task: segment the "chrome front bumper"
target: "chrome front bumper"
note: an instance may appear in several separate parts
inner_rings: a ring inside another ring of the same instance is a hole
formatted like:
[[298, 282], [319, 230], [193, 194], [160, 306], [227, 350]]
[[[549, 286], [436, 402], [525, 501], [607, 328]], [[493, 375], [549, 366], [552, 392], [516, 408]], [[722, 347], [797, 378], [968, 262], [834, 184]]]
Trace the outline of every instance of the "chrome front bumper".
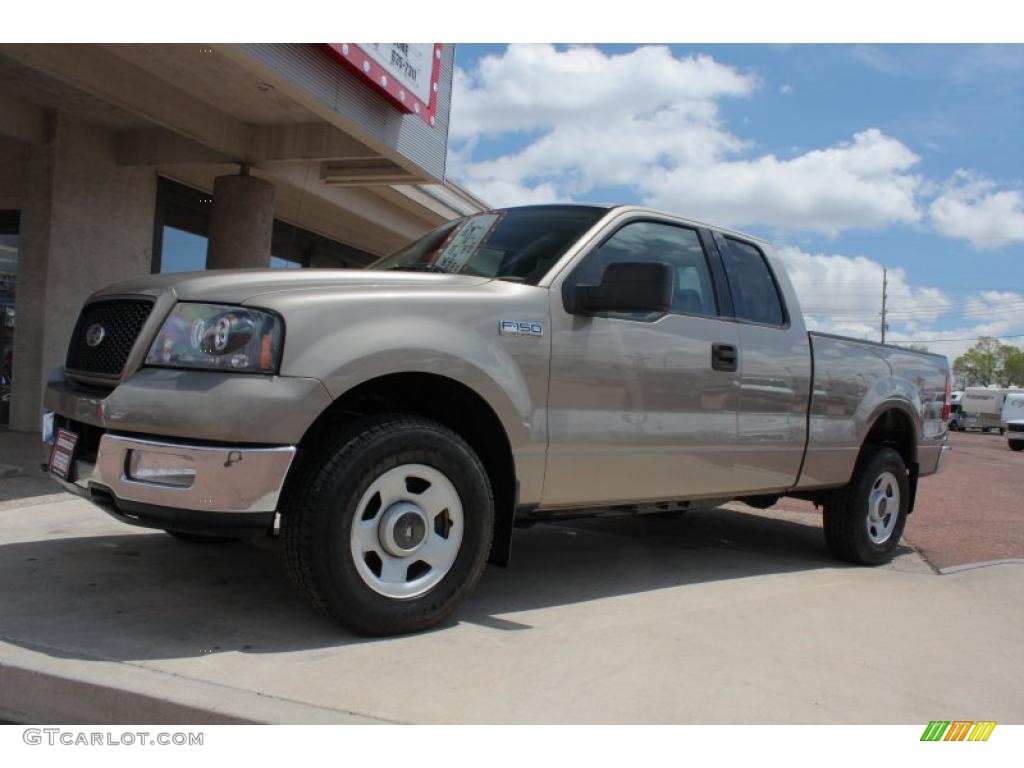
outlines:
[[952, 446], [948, 444], [942, 445], [936, 462], [935, 473], [941, 472], [943, 468], [943, 465], [948, 453], [952, 450]]
[[95, 463], [79, 460], [74, 461], [69, 481], [50, 475], [68, 490], [95, 501], [101, 498], [121, 508], [123, 504], [220, 514], [273, 513], [296, 452], [295, 446], [261, 448], [202, 445], [129, 437], [108, 433], [101, 436]]

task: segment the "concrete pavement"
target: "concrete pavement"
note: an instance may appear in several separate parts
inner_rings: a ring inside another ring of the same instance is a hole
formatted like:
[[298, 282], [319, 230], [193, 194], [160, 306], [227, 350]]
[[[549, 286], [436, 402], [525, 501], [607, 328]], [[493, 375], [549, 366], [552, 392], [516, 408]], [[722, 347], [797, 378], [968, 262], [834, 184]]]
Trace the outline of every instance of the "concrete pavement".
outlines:
[[909, 548], [889, 567], [867, 569], [839, 566], [824, 551], [818, 517], [800, 512], [756, 513], [743, 507], [687, 514], [681, 518], [612, 518], [516, 531], [513, 567], [488, 570], [477, 592], [448, 625], [415, 636], [370, 640], [352, 635], [316, 615], [287, 585], [275, 541], [199, 546], [119, 524], [82, 501], [69, 497], [0, 509], [0, 720], [99, 723], [221, 722], [752, 723], [925, 723], [938, 717], [1024, 722], [1024, 611], [1024, 565], [1004, 564], [939, 576]]

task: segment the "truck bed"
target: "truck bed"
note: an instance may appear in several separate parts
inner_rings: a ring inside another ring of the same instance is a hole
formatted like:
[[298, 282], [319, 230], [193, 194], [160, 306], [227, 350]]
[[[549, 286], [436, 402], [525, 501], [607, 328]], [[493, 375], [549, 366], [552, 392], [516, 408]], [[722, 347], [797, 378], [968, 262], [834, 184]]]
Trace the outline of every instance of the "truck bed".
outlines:
[[947, 381], [948, 361], [941, 355], [819, 332], [808, 332], [813, 364], [811, 397], [808, 412], [808, 445], [798, 488], [841, 486], [849, 480], [862, 444], [868, 431], [884, 411], [896, 408], [914, 423], [921, 438], [916, 448], [921, 475], [934, 473], [946, 432], [946, 423], [941, 419]]

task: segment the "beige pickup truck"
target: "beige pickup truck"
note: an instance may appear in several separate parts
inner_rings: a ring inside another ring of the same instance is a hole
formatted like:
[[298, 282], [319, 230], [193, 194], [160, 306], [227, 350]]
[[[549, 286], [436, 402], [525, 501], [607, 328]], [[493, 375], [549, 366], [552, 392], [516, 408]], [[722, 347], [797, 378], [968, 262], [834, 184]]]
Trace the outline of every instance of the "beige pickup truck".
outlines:
[[88, 298], [73, 332], [65, 364], [46, 385], [44, 425], [49, 471], [59, 482], [125, 522], [158, 528], [193, 542], [260, 536], [280, 530], [288, 573], [316, 607], [359, 633], [382, 634], [424, 629], [448, 616], [475, 585], [486, 563], [508, 564], [514, 526], [596, 512], [678, 510], [736, 499], [764, 508], [785, 495], [811, 500], [823, 508], [825, 538], [833, 554], [847, 561], [873, 565], [891, 559], [911, 511], [918, 479], [939, 470], [946, 450], [950, 379], [945, 357], [807, 331], [793, 288], [769, 244], [739, 233], [644, 208], [548, 205], [489, 211], [448, 223], [364, 270], [245, 270], [150, 276], [113, 285]]

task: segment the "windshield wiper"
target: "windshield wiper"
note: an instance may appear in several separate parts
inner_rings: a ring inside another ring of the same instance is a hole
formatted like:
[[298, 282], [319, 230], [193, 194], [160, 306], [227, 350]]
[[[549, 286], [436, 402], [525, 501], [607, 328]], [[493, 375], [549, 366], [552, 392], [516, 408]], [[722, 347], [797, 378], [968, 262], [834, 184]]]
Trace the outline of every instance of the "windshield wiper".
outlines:
[[412, 271], [433, 272], [437, 273], [450, 274], [449, 271], [435, 264], [431, 263], [420, 262], [402, 266], [389, 267], [386, 271]]

